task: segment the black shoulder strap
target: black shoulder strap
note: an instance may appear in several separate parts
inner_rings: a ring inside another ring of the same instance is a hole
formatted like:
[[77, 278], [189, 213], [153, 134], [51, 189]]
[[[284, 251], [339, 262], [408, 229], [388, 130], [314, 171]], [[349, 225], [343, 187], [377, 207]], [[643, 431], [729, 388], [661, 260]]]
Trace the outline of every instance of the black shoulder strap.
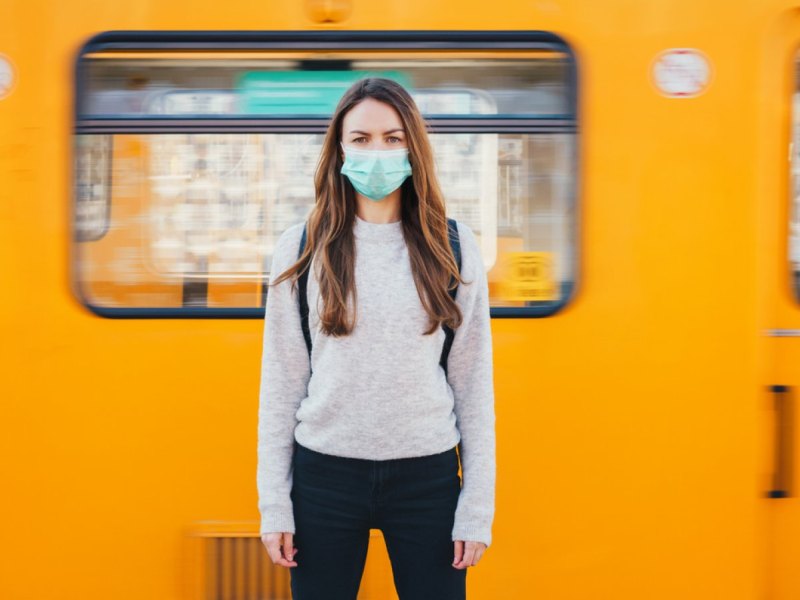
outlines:
[[[456, 220], [448, 217], [448, 236], [453, 253], [455, 257], [459, 272], [461, 272], [461, 255], [460, 240]], [[453, 341], [455, 333], [450, 327], [443, 325], [445, 336], [445, 340], [442, 353], [440, 360], [440, 364], [447, 376], [447, 363], [449, 354]], [[455, 302], [457, 290], [457, 286], [448, 292]], [[451, 276], [450, 284], [454, 284], [455, 278]]]
[[[307, 295], [307, 288], [308, 274], [311, 269], [311, 265], [301, 273], [298, 282], [299, 305], [301, 320], [301, 325], [305, 341], [308, 351], [310, 360], [312, 345], [310, 334], [309, 321], [309, 311]], [[298, 257], [302, 254], [306, 244], [307, 233], [305, 223], [304, 225], [302, 235], [300, 242]]]
[[[309, 323], [309, 311], [307, 293], [307, 286], [308, 274], [311, 269], [310, 265], [301, 274], [298, 281], [299, 305], [302, 329], [310, 359], [312, 346]], [[456, 220], [448, 218], [448, 238], [460, 273], [461, 267], [461, 257], [460, 240]], [[440, 360], [440, 364], [446, 373], [448, 356], [453, 342], [454, 332], [450, 327], [443, 325], [445, 340]], [[304, 225], [297, 258], [302, 254], [306, 243], [307, 233], [305, 223]], [[457, 288], [454, 288], [448, 292], [454, 301], [456, 297]], [[452, 276], [450, 280], [451, 285], [456, 280]]]

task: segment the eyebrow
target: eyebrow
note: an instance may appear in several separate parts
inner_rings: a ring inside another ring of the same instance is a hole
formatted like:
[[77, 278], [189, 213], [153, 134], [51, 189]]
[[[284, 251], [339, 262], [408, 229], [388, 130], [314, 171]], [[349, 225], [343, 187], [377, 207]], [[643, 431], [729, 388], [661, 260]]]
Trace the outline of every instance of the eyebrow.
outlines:
[[[395, 129], [391, 129], [384, 132], [384, 135], [394, 132], [404, 132], [403, 128], [393, 128]], [[350, 133], [355, 133], [359, 134], [370, 135], [369, 132], [366, 132], [358, 130], [351, 130]]]

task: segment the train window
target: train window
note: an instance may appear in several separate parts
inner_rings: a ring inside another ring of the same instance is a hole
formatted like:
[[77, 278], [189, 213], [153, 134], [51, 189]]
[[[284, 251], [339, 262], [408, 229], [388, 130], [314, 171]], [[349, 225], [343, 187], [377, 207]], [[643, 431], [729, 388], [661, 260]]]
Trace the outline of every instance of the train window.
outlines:
[[791, 182], [790, 186], [791, 192], [789, 234], [788, 247], [792, 281], [795, 298], [800, 302], [800, 56], [796, 59], [795, 76], [795, 84], [796, 90], [793, 95], [792, 114], [792, 129], [790, 150], [791, 170]]
[[363, 76], [378, 75], [395, 79], [408, 88], [429, 124], [437, 168], [450, 216], [466, 222], [478, 236], [489, 280], [493, 316], [541, 316], [553, 313], [567, 302], [574, 285], [575, 263], [576, 116], [575, 63], [567, 47], [556, 37], [536, 32], [516, 36], [411, 32], [382, 35], [366, 32], [321, 36], [284, 32], [267, 44], [263, 36], [194, 34], [189, 38], [155, 34], [133, 39], [122, 33], [97, 36], [81, 50], [77, 65], [74, 216], [75, 282], [84, 302], [97, 313], [112, 316], [261, 316], [272, 250], [282, 231], [306, 217], [314, 202], [313, 175], [323, 135], [333, 109], [347, 86]]

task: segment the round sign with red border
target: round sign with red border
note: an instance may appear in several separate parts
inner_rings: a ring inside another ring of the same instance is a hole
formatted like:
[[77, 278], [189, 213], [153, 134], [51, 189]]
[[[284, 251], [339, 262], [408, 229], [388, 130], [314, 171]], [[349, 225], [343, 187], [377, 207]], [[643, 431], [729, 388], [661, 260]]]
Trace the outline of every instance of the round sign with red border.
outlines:
[[14, 86], [14, 69], [10, 59], [6, 56], [0, 53], [0, 99], [7, 97], [11, 92]]
[[704, 54], [697, 49], [687, 48], [676, 48], [663, 51], [655, 59], [652, 66], [652, 75], [653, 83], [660, 93], [668, 97], [683, 98], [699, 96], [708, 88], [711, 76], [710, 62]]

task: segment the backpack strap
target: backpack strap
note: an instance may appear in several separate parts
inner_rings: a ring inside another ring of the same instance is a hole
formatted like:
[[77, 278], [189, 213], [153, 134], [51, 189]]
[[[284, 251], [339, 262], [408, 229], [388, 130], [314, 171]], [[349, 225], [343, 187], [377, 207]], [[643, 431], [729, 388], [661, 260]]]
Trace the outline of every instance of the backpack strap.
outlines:
[[[301, 326], [310, 359], [312, 346], [309, 323], [309, 310], [307, 294], [307, 288], [308, 274], [311, 269], [310, 265], [301, 274], [298, 281], [299, 301], [299, 307], [301, 319]], [[448, 237], [460, 274], [461, 268], [461, 252], [459, 235], [456, 220], [448, 217]], [[440, 364], [447, 375], [447, 361], [455, 333], [450, 327], [442, 325], [445, 335], [445, 340], [440, 360]], [[305, 247], [307, 235], [306, 224], [304, 224], [298, 254], [298, 259]], [[455, 302], [457, 288], [454, 288], [448, 292]], [[450, 282], [451, 286], [455, 282], [455, 278], [451, 276]]]
[[[310, 334], [309, 321], [309, 311], [307, 295], [307, 288], [308, 274], [311, 269], [311, 265], [301, 273], [298, 282], [299, 306], [301, 321], [301, 325], [310, 360], [312, 345]], [[304, 225], [299, 247], [298, 258], [302, 254], [306, 244], [307, 233], [305, 223]]]
[[[456, 260], [459, 273], [461, 272], [461, 253], [460, 240], [456, 220], [448, 217], [448, 236], [451, 248]], [[445, 333], [445, 340], [442, 353], [440, 359], [440, 364], [447, 376], [447, 363], [449, 354], [453, 341], [455, 333], [453, 329], [443, 324], [442, 326]], [[457, 290], [457, 286], [449, 291], [451, 297], [455, 302]], [[455, 278], [451, 276], [450, 285], [455, 282]]]

